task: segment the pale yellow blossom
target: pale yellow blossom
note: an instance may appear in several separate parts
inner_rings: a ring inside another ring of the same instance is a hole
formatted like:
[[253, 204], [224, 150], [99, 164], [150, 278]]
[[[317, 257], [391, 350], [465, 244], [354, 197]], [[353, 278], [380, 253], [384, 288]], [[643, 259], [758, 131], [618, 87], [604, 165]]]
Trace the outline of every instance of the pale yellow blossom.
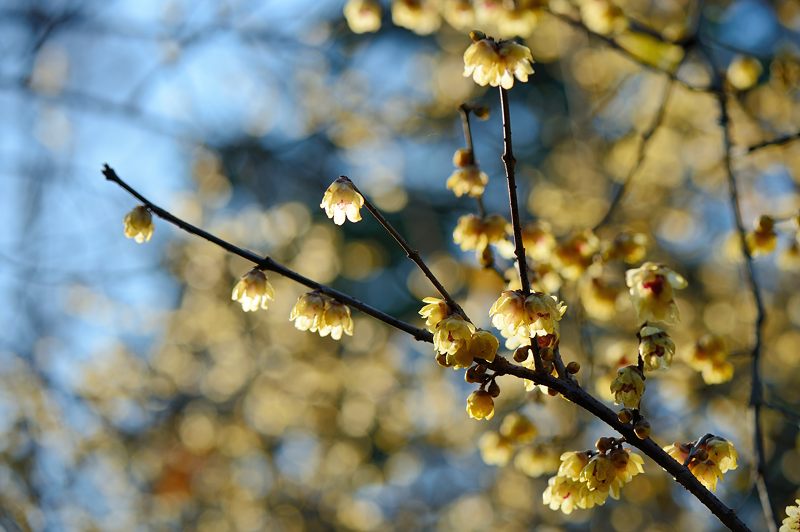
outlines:
[[134, 239], [136, 243], [140, 244], [150, 240], [154, 231], [154, 226], [151, 213], [145, 206], [137, 206], [126, 215], [124, 219], [124, 233], [126, 237]]
[[626, 281], [632, 300], [640, 321], [653, 321], [674, 324], [679, 320], [679, 312], [673, 296], [673, 290], [685, 288], [687, 284], [683, 277], [666, 267], [651, 262], [647, 262], [638, 268], [626, 271]]
[[533, 73], [532, 63], [533, 59], [530, 50], [525, 46], [512, 41], [499, 41], [480, 35], [467, 49], [464, 54], [464, 77], [471, 77], [479, 85], [483, 86], [490, 85], [494, 87], [500, 86], [506, 89], [511, 89], [514, 84], [515, 78], [522, 82], [527, 82], [529, 75]]
[[241, 277], [233, 289], [231, 299], [240, 303], [244, 311], [249, 312], [268, 308], [268, 302], [274, 298], [274, 290], [263, 271], [254, 268]]
[[331, 184], [325, 192], [320, 206], [325, 210], [326, 214], [329, 218], [333, 219], [335, 224], [340, 225], [344, 224], [346, 219], [352, 222], [357, 222], [361, 220], [360, 209], [364, 203], [364, 198], [354, 189], [350, 180], [344, 177], [340, 177]]
[[380, 3], [375, 0], [348, 0], [343, 9], [345, 18], [349, 27], [353, 32], [357, 34], [375, 32], [379, 30], [381, 26], [381, 10]]

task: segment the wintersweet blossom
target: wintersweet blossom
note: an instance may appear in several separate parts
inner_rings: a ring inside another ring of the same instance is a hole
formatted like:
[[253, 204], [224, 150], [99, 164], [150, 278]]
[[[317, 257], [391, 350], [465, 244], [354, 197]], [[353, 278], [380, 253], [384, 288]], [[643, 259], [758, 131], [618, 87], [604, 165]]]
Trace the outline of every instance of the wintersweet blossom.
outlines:
[[134, 239], [136, 243], [140, 244], [150, 240], [154, 231], [154, 226], [151, 213], [145, 206], [137, 206], [126, 215], [124, 219], [124, 233], [126, 237]]
[[339, 225], [343, 225], [346, 219], [354, 223], [361, 220], [360, 209], [364, 204], [364, 198], [354, 188], [350, 180], [345, 177], [340, 177], [331, 184], [325, 192], [320, 206], [325, 210], [326, 214], [329, 218], [333, 219], [335, 224]]
[[350, 310], [348, 306], [335, 300], [328, 298], [326, 305], [319, 323], [319, 334], [323, 337], [330, 335], [332, 339], [337, 340], [341, 339], [343, 333], [352, 336], [354, 326]]
[[800, 499], [795, 499], [795, 505], [790, 505], [785, 508], [786, 518], [783, 519], [779, 532], [800, 532]]
[[626, 275], [626, 281], [634, 306], [641, 321], [655, 321], [674, 325], [679, 319], [679, 312], [673, 296], [673, 290], [685, 288], [688, 284], [683, 277], [666, 267], [652, 262], [646, 262], [639, 268], [627, 270]]
[[575, 480], [579, 480], [582, 469], [588, 464], [591, 457], [589, 452], [581, 451], [569, 451], [562, 454], [560, 458], [561, 462], [560, 466], [558, 470], [558, 475]]
[[268, 302], [274, 298], [274, 289], [268, 280], [266, 274], [261, 270], [254, 268], [241, 277], [233, 289], [231, 299], [240, 303], [244, 311], [249, 312], [268, 308]]
[[682, 464], [689, 460], [688, 465], [689, 470], [695, 475], [702, 484], [712, 491], [716, 489], [717, 484], [727, 471], [733, 470], [738, 467], [738, 453], [731, 442], [721, 437], [712, 435], [697, 442], [681, 443], [677, 442], [663, 449], [677, 461]]
[[469, 165], [462, 167], [456, 168], [447, 180], [446, 185], [448, 189], [452, 190], [454, 194], [458, 197], [465, 195], [476, 198], [482, 195], [488, 182], [488, 175], [482, 171], [477, 165]]
[[521, 444], [529, 443], [534, 440], [538, 433], [536, 426], [526, 417], [521, 414], [515, 412], [507, 415], [502, 421], [499, 432], [503, 436], [507, 438], [514, 443]]
[[515, 78], [522, 82], [527, 82], [529, 75], [533, 73], [532, 65], [533, 61], [530, 49], [513, 41], [497, 40], [475, 31], [472, 35], [473, 42], [464, 53], [464, 77], [472, 77], [476, 84], [483, 86], [490, 85], [494, 87], [500, 86], [506, 89], [511, 89], [515, 83]]
[[753, 256], [756, 256], [770, 253], [775, 250], [777, 243], [777, 234], [774, 228], [775, 223], [773, 218], [766, 215], [762, 215], [755, 221], [753, 230], [746, 233], [745, 238], [748, 249]]
[[565, 279], [572, 280], [578, 279], [587, 269], [592, 264], [594, 256], [600, 250], [600, 241], [596, 235], [590, 230], [585, 230], [571, 235], [569, 238], [556, 247], [552, 256], [553, 264], [559, 272]]
[[395, 25], [408, 29], [419, 35], [428, 35], [438, 30], [441, 25], [441, 19], [437, 7], [433, 1], [429, 0], [394, 0], [392, 3], [392, 19]]
[[550, 507], [551, 510], [559, 510], [563, 513], [569, 515], [577, 508], [587, 509], [604, 503], [607, 496], [607, 492], [589, 490], [587, 486], [582, 482], [565, 477], [556, 475], [548, 480], [548, 486], [543, 493], [542, 498], [544, 504]]
[[657, 327], [651, 326], [646, 326], [641, 328], [639, 335], [639, 353], [644, 362], [644, 369], [648, 371], [652, 371], [660, 369], [667, 369], [671, 364], [675, 351], [676, 347], [673, 341], [665, 331]]
[[454, 28], [459, 31], [464, 32], [468, 31], [475, 26], [475, 12], [471, 0], [446, 0], [442, 8], [442, 13], [446, 21]]
[[460, 217], [454, 230], [453, 237], [455, 243], [458, 244], [463, 251], [474, 250], [479, 254], [489, 245], [503, 240], [508, 224], [505, 218], [499, 215], [490, 215], [484, 218], [470, 214]]
[[724, 341], [721, 337], [711, 334], [705, 334], [696, 343], [694, 348], [688, 360], [689, 365], [701, 372], [702, 377], [706, 384], [718, 384], [732, 380], [734, 369], [733, 364], [728, 361], [728, 350]]
[[465, 348], [475, 332], [475, 327], [460, 316], [450, 316], [438, 322], [435, 328], [433, 340], [434, 346], [438, 353], [445, 354], [455, 355], [459, 349]]
[[738, 453], [731, 442], [718, 436], [714, 436], [705, 443], [705, 448], [708, 454], [708, 459], [716, 463], [722, 473], [738, 468]]
[[447, 303], [443, 299], [432, 297], [427, 297], [422, 300], [426, 304], [419, 311], [420, 316], [426, 319], [426, 327], [432, 332], [434, 331], [437, 324], [452, 313]]
[[491, 362], [495, 359], [496, 354], [499, 347], [499, 342], [495, 336], [490, 332], [485, 330], [479, 329], [470, 338], [468, 347], [471, 359], [478, 358]]
[[581, 17], [587, 28], [596, 33], [603, 35], [610, 35], [619, 33], [626, 29], [628, 25], [627, 20], [619, 7], [608, 0], [583, 0], [580, 5]]
[[621, 404], [628, 408], [638, 408], [645, 389], [645, 385], [643, 376], [639, 369], [635, 366], [626, 366], [618, 370], [616, 378], [611, 382], [610, 389], [614, 396], [614, 400], [615, 404]]
[[535, 292], [530, 294], [527, 298], [519, 290], [505, 290], [491, 307], [489, 313], [492, 318], [492, 322], [505, 338], [558, 335], [558, 323], [566, 311], [566, 306], [555, 297], [543, 293]]
[[310, 292], [300, 296], [291, 311], [289, 320], [294, 322], [295, 326], [298, 330], [304, 331], [317, 332], [326, 306], [326, 297], [322, 294], [318, 292]]
[[523, 449], [518, 452], [514, 459], [514, 466], [523, 473], [534, 478], [557, 471], [559, 466], [559, 456], [557, 451], [550, 445], [534, 445]]
[[581, 471], [580, 476], [580, 481], [585, 483], [590, 490], [598, 490], [608, 492], [617, 478], [616, 468], [610, 458], [606, 454], [600, 453], [593, 456]]
[[375, 32], [379, 30], [381, 26], [381, 10], [380, 3], [375, 0], [348, 0], [343, 9], [345, 18], [350, 29], [356, 34]]
[[494, 403], [493, 399], [489, 393], [483, 390], [478, 390], [471, 393], [467, 400], [466, 410], [470, 418], [479, 420], [483, 419], [490, 420], [494, 415]]
[[482, 460], [489, 465], [505, 466], [513, 456], [514, 448], [513, 442], [508, 438], [495, 432], [487, 432], [482, 435], [478, 442], [478, 445]]

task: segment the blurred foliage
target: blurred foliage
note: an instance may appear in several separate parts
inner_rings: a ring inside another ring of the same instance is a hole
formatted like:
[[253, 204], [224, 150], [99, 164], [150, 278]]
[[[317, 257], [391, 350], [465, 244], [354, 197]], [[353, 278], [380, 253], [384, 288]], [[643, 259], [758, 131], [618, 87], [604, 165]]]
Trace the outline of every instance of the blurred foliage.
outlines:
[[[457, 106], [468, 100], [490, 108], [488, 121], [474, 121], [475, 152], [489, 178], [484, 199], [487, 211], [508, 216], [497, 95], [462, 77], [466, 32], [473, 28], [524, 38], [536, 61], [530, 83], [514, 85], [511, 102], [523, 217], [549, 224], [559, 243], [562, 263], [540, 264], [569, 308], [561, 327], [563, 359], [581, 363], [580, 382], [607, 402], [617, 367], [635, 362], [637, 326], [620, 265], [564, 274], [571, 247], [605, 216], [614, 194], [625, 188], [618, 208], [597, 233], [602, 250], [626, 232], [647, 235], [647, 259], [667, 264], [686, 278], [690, 288], [677, 294], [682, 322], [669, 330], [678, 349], [671, 369], [648, 380], [644, 404], [655, 440], [664, 445], [714, 432], [736, 443], [743, 466], [727, 475], [717, 493], [757, 530], [764, 525], [752, 483], [749, 349], [753, 341], [754, 307], [743, 276], [722, 161], [722, 139], [714, 96], [703, 89], [712, 81], [712, 62], [728, 71], [736, 171], [747, 221], [773, 215], [778, 249], [756, 258], [768, 308], [763, 361], [767, 479], [777, 507], [793, 503], [800, 483], [800, 302], [796, 216], [799, 208], [800, 141], [746, 153], [747, 146], [796, 132], [800, 123], [800, 9], [794, 0], [762, 4], [746, 1], [625, 0], [602, 11], [594, 0], [517, 3], [533, 12], [510, 24], [511, 8], [499, 0], [396, 2], [382, 5], [382, 24], [376, 33], [353, 34], [339, 2], [178, 1], [159, 3], [38, 0], [6, 3], [0, 10], [4, 63], [0, 65], [5, 239], [1, 255], [4, 337], [0, 368], [0, 526], [9, 530], [319, 530], [526, 530], [701, 530], [720, 525], [652, 462], [616, 502], [566, 516], [545, 508], [540, 497], [562, 451], [588, 448], [609, 429], [566, 402], [504, 376], [493, 421], [469, 420], [463, 408], [472, 386], [434, 362], [430, 348], [354, 311], [355, 334], [339, 342], [295, 330], [287, 319], [302, 287], [271, 274], [276, 296], [267, 312], [245, 313], [230, 298], [231, 288], [250, 265], [159, 223], [146, 251], [123, 238], [121, 218], [133, 205], [118, 189], [102, 183], [98, 168], [106, 159], [147, 195], [182, 218], [417, 325], [420, 302], [433, 289], [373, 220], [337, 228], [317, 208], [324, 189], [339, 174], [349, 174], [421, 253], [479, 327], [490, 328], [487, 312], [505, 281], [451, 241], [458, 217], [474, 211], [474, 202], [446, 190], [452, 154], [463, 142]], [[698, 359], [697, 342], [710, 333], [722, 339], [734, 370], [731, 380], [711, 385]], [[497, 459], [491, 437], [510, 413], [523, 413], [536, 427], [536, 438]]]

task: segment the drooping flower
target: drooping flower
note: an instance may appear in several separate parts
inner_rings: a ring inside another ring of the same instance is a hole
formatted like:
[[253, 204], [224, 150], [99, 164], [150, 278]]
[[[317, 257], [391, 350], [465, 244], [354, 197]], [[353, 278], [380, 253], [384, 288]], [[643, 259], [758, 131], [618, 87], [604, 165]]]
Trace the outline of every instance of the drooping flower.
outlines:
[[690, 470], [705, 487], [712, 491], [716, 491], [717, 482], [724, 476], [716, 463], [710, 460], [700, 461], [693, 461], [688, 466]]
[[566, 312], [567, 308], [563, 302], [558, 301], [557, 297], [542, 293], [537, 292], [533, 292], [525, 299], [525, 308], [527, 312], [527, 317], [529, 321], [528, 330], [530, 336], [545, 336], [558, 334], [558, 323]]
[[657, 327], [651, 326], [644, 326], [639, 333], [639, 353], [644, 362], [644, 369], [648, 371], [652, 371], [660, 369], [667, 369], [671, 364], [676, 348], [674, 343], [667, 333], [663, 330]]
[[145, 206], [137, 206], [126, 215], [124, 219], [124, 233], [126, 237], [134, 239], [136, 243], [140, 244], [150, 240], [154, 231], [154, 226], [151, 213]]
[[442, 320], [451, 314], [451, 310], [445, 301], [439, 298], [431, 297], [427, 297], [422, 300], [427, 304], [423, 306], [419, 312], [419, 315], [426, 319], [426, 326], [429, 331], [433, 332], [437, 324]]
[[651, 262], [647, 262], [638, 268], [626, 271], [626, 281], [634, 306], [641, 321], [655, 321], [674, 325], [679, 319], [679, 312], [673, 296], [673, 289], [681, 289], [686, 287], [686, 281], [682, 276], [663, 266]]
[[490, 309], [489, 315], [492, 317], [492, 324], [506, 337], [521, 335], [527, 335], [528, 318], [525, 303], [525, 298], [521, 291], [515, 290], [505, 290], [495, 302]]
[[574, 480], [579, 480], [581, 472], [588, 463], [591, 457], [589, 452], [581, 451], [569, 451], [562, 454], [560, 458], [561, 462], [560, 466], [558, 470], [558, 475]]
[[333, 219], [335, 224], [339, 225], [343, 225], [346, 219], [354, 223], [361, 220], [360, 209], [364, 204], [364, 198], [354, 189], [350, 180], [345, 177], [340, 177], [331, 184], [325, 192], [320, 206], [325, 210], [326, 214], [329, 218]]
[[708, 454], [708, 459], [716, 463], [722, 473], [738, 468], [738, 453], [731, 442], [718, 436], [714, 436], [705, 443], [705, 448]]
[[356, 34], [375, 32], [379, 30], [381, 26], [381, 10], [380, 3], [374, 0], [348, 0], [343, 9], [344, 15], [350, 29]]
[[472, 77], [477, 84], [483, 86], [490, 85], [494, 87], [500, 86], [506, 89], [511, 89], [514, 84], [515, 78], [522, 82], [527, 82], [529, 75], [533, 73], [532, 65], [533, 61], [530, 49], [525, 46], [512, 41], [501, 40], [497, 41], [492, 38], [476, 32], [473, 38], [473, 42], [464, 53], [464, 77]]
[[565, 279], [572, 280], [578, 279], [592, 263], [594, 257], [600, 248], [600, 242], [596, 235], [590, 230], [586, 230], [571, 235], [568, 239], [557, 246], [553, 255], [553, 264], [559, 272]]
[[290, 314], [290, 321], [294, 321], [295, 327], [299, 330], [304, 331], [317, 332], [326, 306], [326, 296], [318, 292], [310, 292], [299, 297]]
[[441, 354], [455, 355], [459, 349], [466, 348], [475, 330], [474, 326], [459, 316], [454, 315], [443, 319], [436, 324], [433, 340], [436, 351]]
[[503, 420], [500, 427], [500, 434], [515, 443], [520, 444], [529, 443], [534, 440], [538, 433], [536, 426], [526, 417], [518, 413], [514, 412], [506, 416]]
[[777, 234], [774, 228], [774, 219], [766, 215], [762, 215], [754, 222], [754, 230], [746, 233], [745, 237], [747, 246], [752, 256], [756, 256], [771, 253], [776, 248], [777, 242]]
[[491, 363], [495, 358], [499, 346], [499, 342], [495, 336], [490, 332], [485, 330], [480, 329], [475, 331], [470, 340], [468, 348], [470, 354], [470, 358], [479, 358]]
[[728, 359], [728, 350], [723, 339], [721, 337], [711, 334], [705, 334], [697, 341], [688, 361], [689, 365], [701, 373], [706, 384], [717, 384], [729, 381], [733, 376], [734, 368]]
[[488, 182], [488, 175], [482, 171], [477, 165], [470, 165], [462, 167], [456, 168], [447, 181], [446, 186], [458, 197], [465, 195], [476, 198], [482, 195]]
[[786, 516], [782, 522], [779, 532], [800, 532], [800, 499], [795, 499], [795, 505], [788, 505], [785, 510]]
[[242, 276], [232, 290], [232, 300], [237, 301], [241, 304], [244, 311], [255, 311], [259, 309], [267, 309], [269, 300], [274, 299], [274, 289], [268, 280], [265, 273], [257, 268], [254, 268]]
[[723, 477], [724, 473], [737, 468], [738, 453], [732, 443], [723, 438], [713, 435], [696, 442], [681, 443], [676, 442], [664, 450], [677, 461], [683, 464], [689, 459], [688, 468], [704, 486], [713, 491], [716, 489], [717, 482]]
[[471, 393], [467, 400], [466, 410], [470, 418], [479, 420], [484, 419], [490, 420], [494, 415], [494, 402], [492, 396], [487, 392], [483, 390], [478, 390]]
[[628, 408], [638, 408], [645, 389], [645, 384], [642, 374], [636, 366], [631, 365], [618, 369], [617, 376], [610, 385], [610, 389], [614, 396], [615, 404], [621, 404]]
[[489, 465], [504, 466], [509, 462], [513, 454], [514, 450], [513, 442], [506, 437], [495, 432], [488, 432], [483, 434], [479, 440], [478, 445], [482, 460]]
[[484, 218], [470, 214], [459, 218], [458, 222], [453, 234], [454, 242], [459, 245], [463, 251], [474, 250], [479, 254], [490, 244], [502, 241], [506, 233], [506, 229], [508, 222], [501, 215], [490, 215]]
[[736, 89], [741, 91], [748, 90], [756, 84], [763, 70], [761, 63], [756, 58], [749, 56], [737, 55], [731, 62], [728, 67], [726, 74], [727, 81]]
[[604, 454], [600, 453], [593, 456], [582, 470], [580, 474], [580, 481], [585, 483], [590, 490], [598, 490], [608, 492], [617, 478], [617, 473], [616, 468], [610, 458]]
[[611, 449], [608, 455], [616, 470], [616, 484], [621, 487], [631, 481], [633, 477], [644, 472], [643, 464], [645, 463], [641, 456], [626, 449], [621, 448]]
[[331, 338], [335, 340], [341, 339], [343, 333], [352, 336], [353, 332], [353, 322], [350, 310], [348, 306], [335, 300], [328, 298], [321, 320], [319, 322], [319, 332], [320, 336], [324, 337], [330, 334]]
[[475, 26], [475, 12], [471, 0], [447, 0], [442, 9], [442, 13], [446, 21], [455, 29], [462, 32], [468, 31]]
[[534, 478], [557, 471], [560, 463], [558, 452], [550, 445], [534, 445], [523, 449], [518, 452], [514, 460], [515, 467], [527, 475]]
[[408, 29], [419, 35], [428, 35], [438, 30], [441, 25], [441, 19], [436, 5], [430, 0], [393, 0], [392, 5], [392, 19], [395, 25]]
[[664, 447], [664, 451], [668, 454], [679, 463], [683, 464], [688, 457], [692, 447], [692, 445], [678, 442], [674, 442], [674, 443], [668, 446]]
[[585, 487], [581, 482], [560, 475], [556, 475], [548, 480], [548, 486], [543, 493], [542, 497], [543, 503], [551, 509], [555, 511], [559, 510], [565, 514], [569, 515], [578, 507], [578, 503], [581, 493], [581, 489]]

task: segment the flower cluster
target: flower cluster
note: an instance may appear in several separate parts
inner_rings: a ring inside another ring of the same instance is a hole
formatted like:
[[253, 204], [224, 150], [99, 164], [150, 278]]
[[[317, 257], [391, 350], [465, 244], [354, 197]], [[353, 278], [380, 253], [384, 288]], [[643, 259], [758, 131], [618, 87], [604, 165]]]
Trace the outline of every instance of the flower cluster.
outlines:
[[237, 301], [241, 304], [243, 310], [247, 312], [268, 308], [268, 302], [274, 299], [275, 294], [274, 289], [268, 280], [266, 274], [258, 268], [254, 268], [247, 273], [243, 275], [234, 287], [232, 291], [232, 300]]
[[448, 179], [446, 183], [447, 188], [453, 191], [457, 197], [468, 195], [476, 198], [481, 197], [488, 182], [488, 178], [487, 174], [481, 171], [475, 159], [473, 151], [467, 148], [461, 148], [454, 153], [453, 163], [456, 168]]
[[679, 320], [679, 312], [673, 296], [673, 290], [685, 288], [688, 284], [683, 277], [664, 266], [650, 262], [645, 262], [641, 267], [626, 271], [626, 282], [640, 321], [653, 321], [674, 324]]
[[500, 86], [506, 89], [511, 89], [516, 79], [522, 82], [527, 82], [529, 75], [533, 73], [532, 63], [533, 59], [530, 49], [513, 41], [495, 40], [479, 32], [473, 32], [471, 35], [473, 42], [464, 53], [464, 77], [472, 77], [476, 84], [483, 86], [490, 85], [494, 87]]
[[507, 339], [507, 346], [512, 345], [517, 346], [532, 337], [558, 336], [559, 328], [558, 323], [566, 311], [566, 306], [555, 297], [539, 292], [532, 293], [526, 297], [520, 290], [505, 290], [491, 307], [489, 313], [492, 318], [492, 324], [500, 331], [502, 336]]
[[468, 214], [460, 217], [454, 230], [453, 237], [455, 243], [458, 244], [463, 251], [474, 250], [477, 255], [481, 255], [487, 248], [491, 244], [503, 241], [507, 231], [508, 223], [506, 219], [499, 215], [490, 215], [483, 218], [472, 214]]
[[303, 331], [318, 332], [321, 337], [325, 337], [329, 335], [335, 340], [341, 339], [343, 333], [352, 336], [353, 332], [353, 322], [349, 307], [318, 291], [312, 291], [301, 296], [292, 309], [290, 315], [290, 321], [294, 321], [295, 327], [299, 330]]
[[334, 220], [334, 224], [343, 225], [346, 219], [354, 223], [361, 220], [360, 209], [364, 204], [364, 197], [354, 189], [351, 181], [347, 178], [343, 176], [334, 181], [325, 192], [321, 202], [320, 207], [324, 209], [328, 217]]
[[131, 238], [140, 244], [150, 240], [154, 231], [154, 226], [151, 213], [145, 206], [137, 206], [126, 215], [124, 219], [124, 233], [127, 238]]
[[543, 494], [543, 502], [553, 510], [559, 510], [569, 515], [575, 508], [587, 509], [604, 504], [609, 495], [613, 498], [618, 499], [621, 488], [635, 476], [643, 472], [643, 459], [638, 455], [622, 448], [620, 442], [611, 438], [600, 438], [597, 443], [598, 451], [566, 452], [561, 457], [561, 463], [557, 475], [549, 479], [548, 486]]
[[448, 304], [439, 298], [428, 297], [423, 300], [426, 304], [418, 313], [426, 320], [426, 326], [433, 334], [433, 343], [437, 356], [437, 360], [441, 365], [456, 369], [469, 367], [476, 358], [490, 362], [493, 361], [499, 346], [499, 342], [493, 334], [486, 330], [476, 329], [474, 325], [459, 315], [453, 313]]
[[800, 532], [800, 499], [795, 499], [795, 505], [790, 505], [785, 508], [786, 518], [783, 519], [779, 532]]
[[701, 372], [702, 377], [706, 384], [719, 384], [731, 380], [733, 376], [734, 370], [733, 364], [728, 360], [728, 350], [723, 339], [717, 335], [707, 334], [701, 337], [696, 343], [693, 350], [690, 355], [688, 362], [694, 369]]
[[735, 470], [738, 466], [738, 453], [731, 442], [718, 436], [703, 437], [699, 442], [692, 442], [684, 443], [676, 442], [664, 448], [669, 455], [682, 464], [689, 460], [688, 468], [706, 488], [715, 491], [719, 479], [723, 478], [724, 473], [730, 470]]

